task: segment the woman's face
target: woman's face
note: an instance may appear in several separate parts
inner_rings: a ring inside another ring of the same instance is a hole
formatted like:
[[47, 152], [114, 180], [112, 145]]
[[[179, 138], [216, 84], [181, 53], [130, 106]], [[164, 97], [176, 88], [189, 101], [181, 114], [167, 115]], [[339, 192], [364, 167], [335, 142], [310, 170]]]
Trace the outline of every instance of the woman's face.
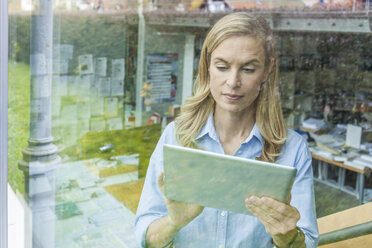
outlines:
[[210, 87], [211, 94], [216, 103], [216, 112], [225, 112], [245, 114], [254, 111], [253, 104], [259, 93], [262, 82], [266, 79], [265, 62], [265, 52], [261, 42], [255, 38], [248, 36], [233, 36], [223, 41], [211, 54], [211, 62], [209, 67]]

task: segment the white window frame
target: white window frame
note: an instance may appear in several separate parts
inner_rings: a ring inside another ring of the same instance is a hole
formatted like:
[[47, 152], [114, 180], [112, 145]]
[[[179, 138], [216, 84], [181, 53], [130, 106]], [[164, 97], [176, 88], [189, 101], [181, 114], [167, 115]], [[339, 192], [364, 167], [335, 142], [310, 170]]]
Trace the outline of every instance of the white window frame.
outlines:
[[8, 0], [1, 0], [0, 3], [0, 69], [0, 248], [6, 248], [8, 245], [8, 216], [7, 195], [8, 173], [8, 144], [7, 146], [8, 140]]

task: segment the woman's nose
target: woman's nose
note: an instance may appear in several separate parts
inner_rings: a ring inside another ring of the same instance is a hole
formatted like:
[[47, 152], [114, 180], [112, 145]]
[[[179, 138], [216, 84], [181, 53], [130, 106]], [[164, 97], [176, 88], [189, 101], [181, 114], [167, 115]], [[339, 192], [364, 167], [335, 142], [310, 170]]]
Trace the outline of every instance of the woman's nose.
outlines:
[[234, 88], [242, 86], [241, 85], [241, 81], [239, 76], [239, 72], [234, 70], [231, 70], [231, 71], [227, 80], [227, 84], [230, 88]]

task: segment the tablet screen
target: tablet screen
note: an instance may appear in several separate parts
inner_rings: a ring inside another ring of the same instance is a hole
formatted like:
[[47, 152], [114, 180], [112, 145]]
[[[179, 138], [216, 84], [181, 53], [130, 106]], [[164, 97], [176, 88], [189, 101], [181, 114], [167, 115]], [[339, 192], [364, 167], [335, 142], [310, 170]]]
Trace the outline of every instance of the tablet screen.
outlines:
[[250, 214], [245, 205], [244, 200], [248, 195], [268, 196], [281, 201], [287, 202], [296, 174], [296, 169], [292, 167], [232, 156], [172, 145], [164, 145], [164, 157], [165, 195], [170, 199], [239, 213], [246, 214]]

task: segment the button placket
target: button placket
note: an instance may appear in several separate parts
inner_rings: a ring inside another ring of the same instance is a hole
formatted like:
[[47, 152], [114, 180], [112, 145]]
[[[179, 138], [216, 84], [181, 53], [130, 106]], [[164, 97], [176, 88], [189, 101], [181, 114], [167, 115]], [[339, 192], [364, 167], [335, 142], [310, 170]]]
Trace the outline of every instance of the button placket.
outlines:
[[216, 244], [218, 248], [222, 247], [223, 248], [225, 247], [226, 241], [227, 222], [227, 218], [228, 212], [226, 211], [217, 211], [219, 212], [218, 216], [219, 214], [217, 225], [217, 244]]

